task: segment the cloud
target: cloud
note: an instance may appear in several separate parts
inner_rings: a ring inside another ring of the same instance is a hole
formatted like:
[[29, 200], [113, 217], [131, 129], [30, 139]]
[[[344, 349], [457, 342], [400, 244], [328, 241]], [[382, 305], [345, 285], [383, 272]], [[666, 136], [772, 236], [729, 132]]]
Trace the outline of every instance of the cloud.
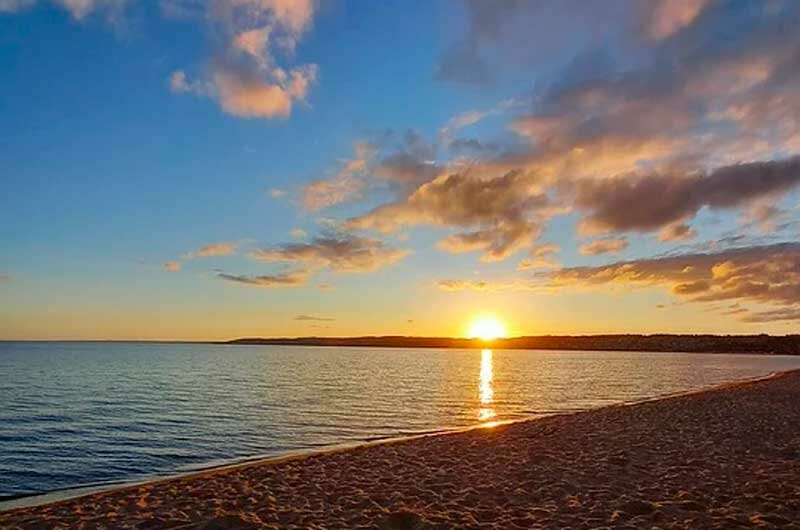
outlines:
[[[436, 147], [415, 131], [409, 130], [397, 138], [392, 133], [378, 142], [382, 148], [382, 157], [371, 168], [371, 173], [377, 180], [388, 184], [396, 191], [403, 195], [407, 195], [419, 186], [431, 180], [440, 174], [442, 169], [436, 162]], [[395, 137], [395, 142], [389, 142], [388, 146], [382, 144]]]
[[592, 8], [589, 4], [564, 2], [560, 0], [504, 0], [500, 1], [464, 0], [463, 4], [467, 23], [466, 31], [447, 47], [438, 64], [435, 74], [438, 80], [469, 84], [485, 84], [491, 82], [501, 72], [507, 75], [534, 67], [546, 68], [555, 58], [573, 57], [586, 48], [614, 40], [617, 34], [632, 24], [626, 23], [628, 13], [636, 10], [630, 1], [605, 0], [602, 10]]
[[164, 270], [168, 272], [178, 272], [181, 270], [182, 266], [181, 262], [175, 261], [171, 262], [168, 262], [163, 265]]
[[242, 31], [235, 36], [232, 43], [233, 47], [255, 58], [259, 62], [264, 61], [267, 51], [268, 40], [270, 33], [270, 27], [266, 26], [260, 28]]
[[788, 321], [795, 322], [800, 321], [800, 307], [794, 307], [758, 312], [744, 316], [741, 321], [752, 323], [766, 323], [784, 321]]
[[481, 158], [496, 154], [500, 150], [500, 146], [496, 143], [483, 141], [473, 138], [456, 138], [449, 142], [448, 147], [453, 154], [459, 156]]
[[744, 214], [745, 219], [756, 225], [760, 231], [767, 233], [777, 231], [784, 228], [786, 223], [782, 222], [786, 219], [788, 212], [772, 203], [764, 201], [762, 202], [756, 202], [749, 207]]
[[235, 253], [238, 248], [238, 244], [231, 242], [220, 242], [206, 245], [193, 252], [186, 255], [186, 259], [191, 259], [203, 257], [226, 256]]
[[[644, 13], [644, 18], [668, 25], [656, 31], [658, 39], [638, 44], [639, 60], [598, 46], [579, 56], [548, 85], [533, 91], [529, 108], [511, 122], [511, 129], [529, 144], [482, 162], [483, 166], [535, 172], [556, 186], [568, 180], [592, 191], [616, 184], [666, 186], [668, 191], [695, 192], [692, 182], [697, 175], [711, 176], [711, 168], [733, 167], [741, 163], [777, 163], [800, 150], [800, 120], [795, 119], [800, 85], [800, 38], [789, 28], [800, 12], [797, 2], [777, 2], [747, 6], [729, 6], [718, 2], [663, 1], [626, 4], [630, 13]], [[489, 11], [472, 22], [498, 26], [491, 32], [502, 35], [530, 11], [548, 10], [550, 2], [473, 6], [474, 12]], [[675, 209], [693, 214], [708, 203], [689, 195], [689, 207], [666, 205], [665, 210], [653, 209], [666, 220], [644, 229], [655, 230], [682, 219]], [[741, 199], [720, 207], [746, 208], [748, 200]], [[718, 37], [736, 33], [736, 42]], [[648, 24], [634, 20], [630, 28]], [[571, 22], [571, 14], [561, 13], [567, 22]], [[626, 26], [624, 17], [617, 26]]]
[[462, 129], [475, 124], [479, 122], [492, 113], [489, 111], [470, 110], [459, 114], [450, 119], [439, 131], [439, 139], [442, 144], [449, 145], [454, 141], [454, 135]]
[[471, 290], [482, 291], [495, 290], [496, 286], [490, 282], [475, 280], [447, 279], [437, 281], [437, 285], [441, 290], [452, 291]]
[[442, 290], [451, 292], [462, 291], [497, 292], [498, 291], [529, 291], [541, 289], [540, 287], [533, 283], [518, 280], [506, 281], [494, 281], [455, 279], [444, 279], [436, 282], [437, 287]]
[[446, 237], [437, 244], [441, 249], [454, 253], [478, 250], [483, 252], [481, 259], [485, 261], [499, 261], [535, 240], [539, 236], [541, 222], [540, 217], [544, 216], [550, 201], [545, 194], [534, 192], [535, 182], [528, 175], [521, 172], [510, 172], [500, 177], [487, 179], [473, 177], [465, 173], [457, 173], [442, 175], [418, 187], [406, 198], [377, 208], [361, 216], [350, 219], [345, 226], [350, 229], [369, 229], [387, 233], [396, 231], [404, 226], [417, 225], [427, 225], [468, 229], [468, 231]]
[[301, 202], [305, 209], [314, 211], [363, 198], [366, 190], [377, 186], [387, 187], [396, 194], [406, 195], [422, 184], [429, 181], [437, 175], [441, 169], [434, 161], [434, 147], [412, 130], [400, 135], [389, 131], [370, 141], [359, 141], [354, 144], [354, 155], [341, 163], [334, 176], [326, 179], [316, 179], [301, 189]]
[[309, 272], [302, 269], [296, 269], [272, 275], [259, 275], [255, 276], [247, 275], [234, 275], [223, 273], [218, 273], [217, 277], [221, 279], [246, 285], [266, 288], [287, 287], [303, 286], [309, 277]]
[[408, 254], [408, 250], [393, 248], [376, 239], [346, 235], [333, 235], [314, 238], [311, 243], [292, 243], [272, 248], [254, 251], [251, 256], [259, 261], [291, 263], [299, 264], [308, 269], [327, 268], [336, 272], [353, 273], [361, 273], [372, 272], [399, 262]]
[[448, 236], [442, 239], [437, 243], [437, 247], [451, 253], [460, 253], [476, 251], [484, 251], [480, 259], [485, 262], [500, 261], [517, 251], [518, 249], [527, 245], [539, 235], [538, 227], [523, 223], [507, 226], [496, 226], [491, 228]]
[[579, 252], [584, 255], [595, 255], [611, 253], [618, 253], [626, 249], [629, 244], [627, 238], [607, 238], [593, 241], [589, 243], [581, 245], [579, 248]]
[[220, 242], [206, 245], [194, 251], [184, 254], [179, 260], [168, 262], [164, 264], [164, 269], [169, 272], [179, 272], [183, 266], [183, 261], [193, 260], [199, 258], [222, 256], [226, 256], [235, 253], [239, 247], [238, 243], [230, 242]]
[[188, 83], [185, 72], [182, 70], [175, 70], [170, 76], [168, 82], [171, 90], [176, 93], [187, 92], [191, 90], [191, 88]]
[[206, 18], [209, 22], [219, 49], [210, 65], [208, 78], [197, 81], [190, 81], [183, 70], [175, 70], [168, 79], [170, 88], [174, 93], [187, 93], [216, 99], [225, 112], [238, 117], [267, 119], [288, 117], [297, 103], [305, 101], [310, 89], [317, 81], [319, 71], [314, 63], [287, 68], [278, 64], [275, 52], [280, 51], [289, 56], [293, 55], [296, 44], [311, 24], [314, 12], [314, 3], [310, 0], [217, 0], [209, 3]]
[[[571, 210], [582, 216], [579, 233], [617, 239], [629, 232], [656, 232], [662, 242], [686, 241], [698, 235], [691, 221], [702, 209], [738, 211], [765, 230], [778, 229], [776, 201], [797, 187], [800, 126], [795, 110], [800, 104], [800, 40], [790, 28], [800, 14], [800, 3], [779, 1], [751, 6], [724, 6], [717, 2], [655, 0], [642, 4], [625, 0], [610, 1], [598, 20], [597, 11], [546, 0], [539, 2], [465, 2], [469, 27], [464, 39], [448, 50], [489, 75], [496, 60], [533, 39], [558, 52], [547, 61], [560, 66], [537, 72], [537, 86], [528, 96], [526, 104], [506, 108], [518, 113], [508, 124], [515, 137], [500, 136], [495, 139], [456, 139], [453, 132], [484, 119], [492, 111], [466, 110], [439, 129], [439, 145], [423, 143], [417, 135], [415, 149], [400, 149], [391, 155], [378, 157], [370, 175], [394, 185], [392, 200], [344, 223], [347, 229], [392, 233], [408, 226], [433, 226], [454, 231], [437, 242], [438, 248], [453, 253], [479, 251], [483, 261], [500, 260], [533, 244], [551, 217]], [[560, 47], [566, 37], [576, 34], [554, 28], [591, 28], [578, 47]], [[530, 56], [513, 58], [519, 71], [526, 72]], [[454, 158], [456, 141], [472, 159]], [[533, 258], [520, 264], [523, 269], [546, 264]], [[620, 49], [607, 43], [603, 36], [613, 36]], [[718, 35], [737, 35], [736, 39], [723, 39]], [[565, 57], [575, 57], [563, 68]]]
[[321, 322], [327, 322], [334, 321], [334, 318], [323, 317], [311, 315], [301, 314], [294, 317], [293, 320], [298, 321]]
[[177, 94], [186, 93], [192, 93], [199, 96], [213, 97], [215, 93], [215, 88], [211, 83], [198, 81], [189, 81], [186, 74], [183, 70], [174, 70], [168, 78], [168, 84], [170, 91]]
[[366, 186], [366, 173], [369, 162], [375, 151], [374, 147], [367, 142], [357, 142], [354, 147], [354, 157], [342, 163], [341, 167], [334, 177], [327, 179], [315, 180], [304, 186], [301, 191], [301, 202], [304, 208], [311, 211], [319, 210], [359, 198]]
[[7, 283], [11, 281], [12, 277], [10, 274], [4, 273], [0, 273], [0, 284], [2, 284]]
[[729, 305], [726, 309], [725, 308], [722, 312], [723, 315], [731, 316], [734, 315], [741, 315], [746, 313], [750, 313], [748, 309], [743, 307], [740, 304], [737, 303]]
[[308, 234], [305, 230], [298, 228], [294, 228], [296, 229], [293, 229], [289, 232], [290, 236], [298, 239], [302, 239], [306, 238]]
[[286, 190], [275, 188], [271, 188], [268, 192], [271, 198], [276, 200], [281, 199], [287, 196], [288, 192]]
[[644, 30], [648, 38], [656, 40], [664, 39], [689, 26], [697, 17], [710, 0], [653, 0], [645, 3]]
[[547, 243], [545, 244], [537, 245], [532, 248], [529, 254], [530, 258], [522, 260], [517, 267], [517, 271], [522, 271], [541, 268], [550, 269], [560, 268], [560, 263], [551, 256], [561, 251], [560, 245], [553, 243]]
[[800, 310], [800, 243], [779, 243], [778, 244], [727, 249], [716, 252], [679, 255], [648, 259], [618, 262], [598, 267], [572, 267], [553, 272], [547, 276], [554, 286], [598, 286], [607, 285], [660, 286], [668, 288], [672, 293], [691, 302], [710, 303], [730, 300], [776, 306], [774, 310], [758, 313], [747, 318], [782, 320], [779, 316], [793, 315], [795, 310]]
[[316, 66], [310, 65], [292, 70], [287, 74], [282, 71], [280, 77], [270, 80], [266, 80], [256, 72], [247, 69], [221, 63], [214, 67], [212, 82], [221, 106], [227, 113], [244, 118], [265, 118], [286, 117], [290, 115], [294, 103], [299, 100], [304, 100], [309, 88], [316, 80], [317, 73]]
[[688, 225], [684, 223], [676, 223], [664, 227], [659, 233], [658, 237], [659, 241], [665, 242], [682, 241], [696, 238], [697, 232]]
[[531, 249], [530, 255], [534, 257], [543, 257], [558, 253], [561, 249], [560, 245], [553, 243], [543, 243], [545, 244], [538, 245]]
[[455, 134], [465, 128], [476, 124], [491, 116], [499, 114], [516, 106], [520, 103], [513, 99], [508, 99], [501, 101], [493, 107], [487, 110], [470, 110], [459, 113], [450, 119], [439, 131], [438, 139], [441, 144], [452, 147], [454, 143], [459, 141], [454, 138]]
[[[482, 63], [490, 77], [495, 68], [493, 53], [508, 54], [535, 35], [542, 48], [510, 59], [524, 73], [531, 58], [545, 58], [555, 66], [537, 70], [537, 87], [525, 96], [484, 109], [467, 109], [444, 124], [431, 142], [415, 132], [385, 134], [362, 144], [365, 151], [340, 162], [332, 177], [315, 180], [301, 190], [301, 205], [310, 212], [353, 201], [369, 201], [379, 189], [389, 200], [335, 226], [353, 232], [398, 233], [412, 226], [436, 227], [445, 232], [435, 246], [448, 253], [478, 252], [482, 261], [498, 261], [533, 246], [549, 220], [569, 211], [581, 216], [580, 233], [604, 237], [582, 247], [582, 253], [621, 252], [628, 232], [655, 232], [661, 242], [678, 242], [695, 238], [702, 223], [691, 222], [702, 209], [736, 211], [765, 230], [788, 226], [775, 202], [797, 187], [800, 120], [793, 119], [800, 79], [797, 74], [800, 40], [787, 30], [800, 9], [790, 2], [725, 9], [716, 2], [655, 0], [643, 4], [622, 0], [611, 0], [598, 20], [596, 10], [566, 7], [560, 2], [545, 0], [538, 2], [465, 2], [470, 27], [465, 37], [450, 50], [475, 66]], [[516, 113], [507, 125], [511, 132], [492, 138], [456, 138], [457, 132], [498, 113]], [[244, 35], [237, 49], [250, 56], [272, 45], [272, 34]], [[518, 264], [520, 270], [561, 267], [550, 255], [532, 255]], [[566, 26], [591, 30], [574, 47], [559, 29]], [[736, 34], [736, 39], [719, 39], [719, 35]]]
[[441, 172], [441, 168], [433, 161], [421, 158], [418, 154], [407, 152], [398, 152], [386, 157], [374, 169], [374, 173], [376, 177], [397, 185], [402, 189], [408, 189], [429, 181]]
[[577, 184], [576, 204], [581, 209], [590, 211], [581, 224], [581, 232], [586, 234], [626, 231], [651, 231], [676, 223], [693, 216], [703, 207], [715, 209], [729, 209], [745, 206], [765, 197], [779, 197], [800, 184], [800, 155], [781, 160], [731, 165], [719, 168], [707, 174], [698, 173], [686, 174], [657, 174], [622, 176], [596, 180], [585, 180]]

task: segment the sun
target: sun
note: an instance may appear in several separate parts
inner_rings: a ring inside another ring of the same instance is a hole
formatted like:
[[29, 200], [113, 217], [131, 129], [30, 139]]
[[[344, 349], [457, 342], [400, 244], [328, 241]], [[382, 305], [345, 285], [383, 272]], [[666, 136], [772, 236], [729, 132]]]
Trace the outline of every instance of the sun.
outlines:
[[470, 338], [478, 338], [485, 341], [490, 341], [498, 338], [502, 338], [506, 336], [506, 330], [505, 326], [500, 320], [493, 316], [484, 315], [475, 318], [471, 323], [469, 327], [468, 334]]

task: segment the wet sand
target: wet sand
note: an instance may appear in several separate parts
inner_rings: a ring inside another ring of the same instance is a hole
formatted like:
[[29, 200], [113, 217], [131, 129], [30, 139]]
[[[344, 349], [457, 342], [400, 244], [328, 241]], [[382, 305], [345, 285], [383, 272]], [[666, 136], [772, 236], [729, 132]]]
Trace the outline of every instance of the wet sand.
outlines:
[[61, 502], [0, 513], [0, 528], [139, 529], [255, 529], [259, 528], [332, 529], [380, 528], [385, 529], [481, 528], [500, 529], [557, 528], [765, 528], [800, 529], [800, 370], [760, 381], [729, 385], [705, 392], [458, 433], [425, 437], [266, 463], [260, 462], [86, 496]]

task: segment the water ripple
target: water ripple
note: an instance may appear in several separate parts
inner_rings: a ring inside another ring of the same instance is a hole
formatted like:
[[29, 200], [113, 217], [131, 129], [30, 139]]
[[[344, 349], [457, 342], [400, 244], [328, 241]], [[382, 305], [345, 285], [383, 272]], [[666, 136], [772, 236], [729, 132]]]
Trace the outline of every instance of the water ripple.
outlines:
[[493, 421], [568, 412], [695, 389], [730, 380], [748, 378], [800, 366], [800, 358], [656, 353], [429, 350], [318, 348], [166, 344], [83, 343], [0, 343], [0, 498], [86, 485], [116, 483], [201, 468], [206, 466], [261, 455], [468, 426], [489, 418]]

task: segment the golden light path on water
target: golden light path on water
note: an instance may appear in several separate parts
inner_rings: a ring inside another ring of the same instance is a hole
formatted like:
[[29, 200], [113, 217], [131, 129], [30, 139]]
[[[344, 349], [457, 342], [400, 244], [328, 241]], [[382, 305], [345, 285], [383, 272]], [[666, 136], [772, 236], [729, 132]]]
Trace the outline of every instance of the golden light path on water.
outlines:
[[493, 377], [493, 352], [489, 349], [483, 349], [481, 352], [481, 364], [479, 380], [479, 397], [480, 405], [478, 413], [478, 417], [479, 421], [484, 422], [488, 421], [496, 416], [496, 411], [492, 406], [494, 399], [494, 394], [492, 385]]

